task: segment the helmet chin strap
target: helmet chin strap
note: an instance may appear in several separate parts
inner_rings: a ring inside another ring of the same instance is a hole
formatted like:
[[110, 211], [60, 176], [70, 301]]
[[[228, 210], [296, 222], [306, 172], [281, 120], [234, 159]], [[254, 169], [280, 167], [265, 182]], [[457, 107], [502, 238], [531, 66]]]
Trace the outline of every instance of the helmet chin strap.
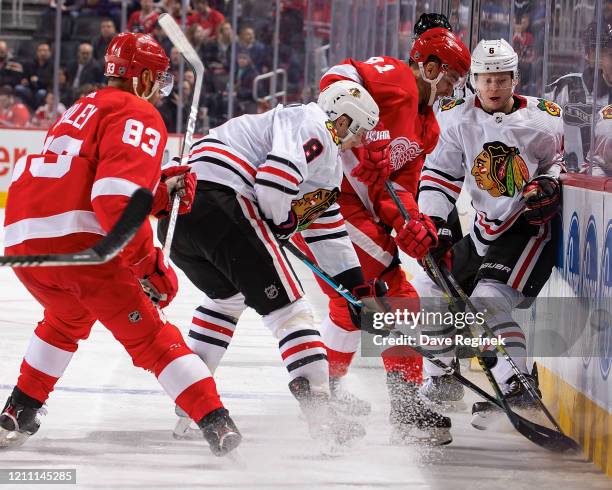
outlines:
[[444, 75], [444, 74], [441, 70], [437, 77], [437, 78], [432, 80], [426, 77], [424, 70], [423, 63], [419, 62], [418, 64], [421, 77], [424, 80], [430, 85], [430, 94], [428, 102], [428, 106], [432, 106], [435, 102], [437, 91], [437, 85]]
[[132, 77], [132, 79], [134, 94], [138, 96], [140, 98], [147, 101], [156, 93], [159, 88], [159, 82], [157, 81], [155, 82], [149, 95], [139, 94], [138, 91], [138, 77]]

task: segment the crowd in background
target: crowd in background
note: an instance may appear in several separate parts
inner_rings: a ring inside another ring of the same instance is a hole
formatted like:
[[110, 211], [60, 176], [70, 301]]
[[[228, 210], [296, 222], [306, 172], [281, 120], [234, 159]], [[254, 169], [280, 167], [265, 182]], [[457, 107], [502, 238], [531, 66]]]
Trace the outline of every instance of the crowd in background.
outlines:
[[[237, 27], [230, 23], [232, 3], [222, 0], [192, 0], [186, 18], [186, 35], [204, 62], [206, 71], [197, 128], [201, 132], [227, 120], [228, 95], [231, 88], [235, 101], [234, 115], [262, 111], [268, 108], [265, 101], [256, 101], [253, 96], [253, 80], [259, 75], [269, 72], [273, 63], [274, 10], [260, 8], [270, 6], [270, 2], [242, 1]], [[64, 0], [62, 31], [68, 28], [71, 32], [62, 40], [58, 112], [62, 112], [78, 98], [104, 84], [103, 68], [105, 50], [120, 26], [121, 4], [110, 0]], [[44, 32], [36, 32], [34, 41], [25, 41], [14, 50], [9, 50], [6, 42], [0, 38], [0, 125], [6, 127], [48, 127], [53, 121], [53, 33], [50, 29], [46, 38]], [[153, 0], [141, 0], [132, 2], [128, 10], [127, 31], [149, 33], [162, 45], [171, 62], [171, 69], [175, 76], [175, 86], [172, 95], [159, 101], [158, 108], [171, 132], [175, 131], [179, 101], [178, 88], [180, 56], [157, 24], [157, 18], [165, 11], [181, 23], [181, 0], [164, 0], [155, 4]], [[303, 22], [305, 2], [284, 1], [281, 19], [283, 32], [279, 52], [279, 66], [287, 71], [289, 100], [297, 100], [301, 94], [304, 48]], [[190, 97], [193, 90], [193, 73], [186, 67], [183, 85], [184, 114], [189, 112]], [[234, 87], [229, 87], [231, 43], [237, 35], [237, 50]], [[56, 1], [51, 0], [49, 14], [55, 15]], [[261, 92], [269, 93], [269, 86], [263, 85]]]

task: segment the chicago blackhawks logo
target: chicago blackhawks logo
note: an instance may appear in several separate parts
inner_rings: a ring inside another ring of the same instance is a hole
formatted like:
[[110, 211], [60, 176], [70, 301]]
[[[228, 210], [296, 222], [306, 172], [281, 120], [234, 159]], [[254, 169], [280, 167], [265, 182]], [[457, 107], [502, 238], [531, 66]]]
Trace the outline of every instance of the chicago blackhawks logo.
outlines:
[[459, 98], [459, 99], [446, 98], [441, 100], [440, 106], [440, 110], [442, 111], [446, 111], [464, 103], [464, 99]]
[[411, 141], [404, 137], [400, 137], [393, 140], [390, 144], [390, 156], [392, 171], [398, 170], [404, 166], [407, 163], [415, 159], [423, 150], [418, 143]]
[[360, 98], [361, 97], [361, 93], [359, 89], [357, 88], [352, 88], [348, 91], [350, 95], [356, 98]]
[[555, 117], [559, 117], [561, 113], [561, 109], [558, 105], [551, 101], [544, 99], [538, 99], [538, 103], [537, 107], [541, 110]]
[[498, 141], [483, 144], [483, 150], [476, 156], [471, 172], [475, 179], [478, 188], [486, 191], [493, 197], [507, 196], [512, 197], [521, 190], [524, 185], [529, 179], [529, 172], [526, 164], [516, 147], [510, 147]]
[[603, 108], [601, 113], [604, 120], [608, 119], [612, 119], [612, 104], [608, 105]]
[[292, 212], [296, 215], [298, 223], [297, 231], [301, 231], [305, 229], [333, 204], [335, 203], [339, 195], [339, 189], [335, 188], [331, 190], [325, 189], [318, 189], [312, 192], [304, 194], [302, 198], [292, 201]]

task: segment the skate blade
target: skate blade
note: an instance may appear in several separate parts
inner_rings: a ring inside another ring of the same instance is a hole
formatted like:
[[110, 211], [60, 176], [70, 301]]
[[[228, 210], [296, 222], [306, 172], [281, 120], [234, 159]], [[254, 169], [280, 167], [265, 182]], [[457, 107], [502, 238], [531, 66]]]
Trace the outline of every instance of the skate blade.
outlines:
[[26, 433], [15, 431], [9, 431], [4, 429], [0, 429], [0, 449], [11, 449], [19, 447], [23, 445], [30, 436], [31, 435]]
[[219, 447], [214, 449], [212, 446], [209, 446], [214, 455], [218, 457], [223, 457], [231, 455], [241, 443], [242, 438], [241, 434], [237, 432], [229, 431], [222, 438], [219, 442]]
[[394, 431], [391, 435], [390, 444], [395, 446], [414, 445], [441, 446], [450, 444], [453, 440], [451, 433], [449, 428], [442, 428], [424, 429], [412, 428], [409, 432], [399, 433]]
[[498, 423], [504, 414], [504, 412], [500, 410], [489, 410], [485, 411], [477, 412], [472, 414], [471, 425], [475, 428], [482, 431], [490, 429], [492, 425]]
[[173, 431], [173, 437], [178, 440], [194, 440], [203, 438], [203, 434], [201, 430], [190, 427], [192, 422], [191, 418], [185, 417], [179, 417], [177, 422]]

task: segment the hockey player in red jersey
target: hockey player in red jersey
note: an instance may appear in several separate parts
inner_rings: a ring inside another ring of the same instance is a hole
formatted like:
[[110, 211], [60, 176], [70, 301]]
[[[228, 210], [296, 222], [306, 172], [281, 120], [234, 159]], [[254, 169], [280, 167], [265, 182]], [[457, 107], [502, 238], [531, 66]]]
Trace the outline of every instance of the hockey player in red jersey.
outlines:
[[[380, 108], [380, 123], [374, 130], [366, 133], [364, 146], [343, 153], [344, 178], [339, 204], [367, 281], [377, 279], [386, 282], [391, 297], [418, 297], [400, 266], [398, 248], [414, 258], [421, 258], [431, 246], [437, 243], [437, 229], [428, 217], [419, 213], [415, 200], [419, 176], [425, 157], [437, 144], [439, 129], [431, 106], [438, 97], [448, 96], [465, 80], [470, 64], [469, 51], [455, 35], [443, 27], [428, 30], [417, 38], [411, 51], [409, 63], [387, 56], [373, 57], [365, 61], [349, 59], [331, 68], [323, 77], [320, 84], [322, 89], [339, 80], [352, 80], [364, 86], [373, 96]], [[450, 442], [450, 419], [429, 410], [418, 402], [417, 388], [421, 381], [422, 359], [404, 347], [394, 347], [383, 352], [391, 403], [391, 422], [400, 441], [414, 428], [425, 431], [434, 441], [442, 444]], [[349, 410], [363, 413], [369, 411], [369, 406], [341, 389], [338, 379], [345, 375], [358, 346], [360, 337], [358, 328], [351, 320], [346, 301], [325, 285], [321, 285], [330, 298], [329, 315], [321, 327], [330, 365], [331, 384], [336, 401], [347, 406]], [[407, 225], [380, 181], [388, 174], [412, 219]]]
[[[121, 214], [131, 194], [141, 186], [155, 192], [154, 214], [164, 214], [169, 206], [169, 182], [183, 171], [174, 169], [160, 178], [161, 161], [167, 138], [166, 128], [153, 102], [170, 91], [172, 78], [167, 73], [169, 62], [161, 47], [149, 35], [124, 33], [116, 36], [108, 47], [105, 59], [105, 74], [109, 79], [108, 86], [81, 98], [58, 119], [48, 132], [41, 153], [21, 158], [16, 165], [9, 190], [5, 221], [5, 246], [7, 255], [75, 252], [94, 245], [110, 229]], [[18, 278], [44, 308], [44, 318], [37, 326], [21, 365], [18, 381], [0, 416], [0, 448], [19, 445], [39, 429], [38, 414], [75, 352], [79, 341], [88, 337], [95, 321], [99, 320], [127, 350], [135, 366], [151, 371], [169, 396], [198, 423], [214, 454], [223, 455], [239, 445], [241, 436], [220, 400], [212, 375], [204, 363], [186, 345], [178, 329], [164, 319], [145, 293], [139, 281], [146, 281], [160, 299], [159, 307], [167, 305], [178, 291], [177, 277], [170, 266], [165, 265], [160, 249], [154, 247], [150, 225], [146, 222], [120, 255], [106, 264], [93, 266], [14, 269]], [[182, 211], [188, 211], [195, 187], [195, 178], [184, 177]]]

